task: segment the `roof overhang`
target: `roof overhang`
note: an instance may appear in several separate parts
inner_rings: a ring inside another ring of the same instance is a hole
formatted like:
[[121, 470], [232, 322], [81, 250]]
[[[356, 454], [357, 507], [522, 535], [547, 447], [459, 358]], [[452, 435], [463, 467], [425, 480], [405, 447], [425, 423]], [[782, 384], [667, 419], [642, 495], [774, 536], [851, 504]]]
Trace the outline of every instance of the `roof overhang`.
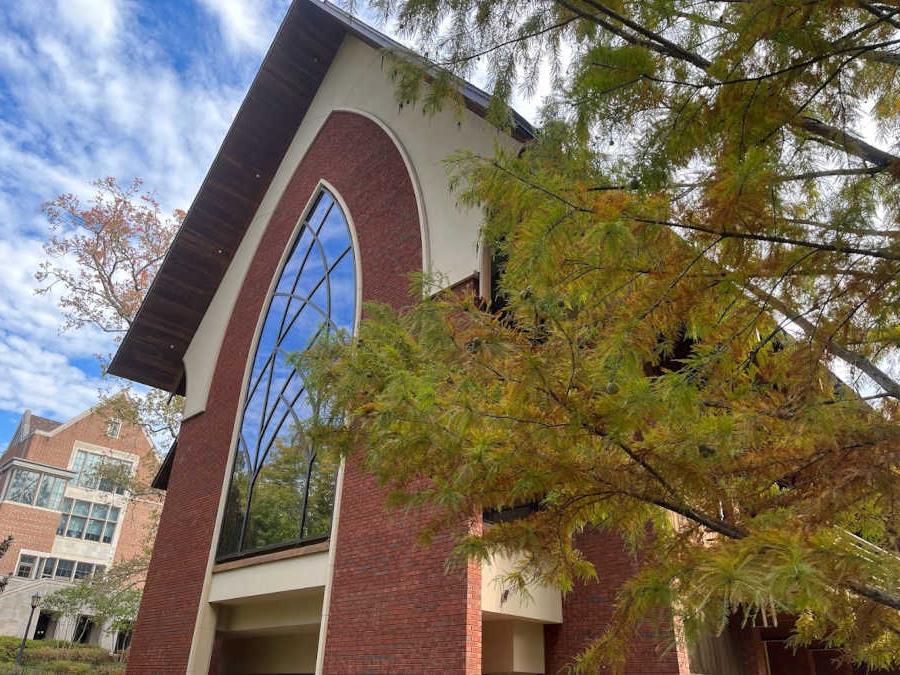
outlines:
[[[312, 0], [294, 0], [290, 7], [213, 162], [133, 322], [110, 365], [109, 373], [170, 392], [184, 393], [183, 358], [285, 154], [345, 36], [349, 34], [378, 49], [392, 49], [413, 59], [422, 60], [409, 50], [329, 3]], [[468, 109], [484, 117], [490, 95], [462, 80], [457, 85]], [[511, 136], [523, 141], [534, 137], [530, 125], [515, 112]]]
[[165, 491], [168, 487], [168, 484], [175, 458], [177, 447], [177, 438], [172, 444], [164, 459], [151, 482], [151, 488]]
[[20, 458], [13, 458], [0, 466], [0, 473], [4, 473], [13, 468], [19, 468], [46, 474], [61, 478], [68, 480], [76, 476], [75, 472], [55, 466]]

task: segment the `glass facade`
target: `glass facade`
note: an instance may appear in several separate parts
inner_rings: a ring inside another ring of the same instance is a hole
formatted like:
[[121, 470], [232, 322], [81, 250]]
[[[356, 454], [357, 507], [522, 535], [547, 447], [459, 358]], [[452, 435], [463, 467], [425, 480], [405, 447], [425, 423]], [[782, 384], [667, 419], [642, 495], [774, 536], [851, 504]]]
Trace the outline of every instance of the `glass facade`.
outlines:
[[120, 509], [109, 505], [68, 498], [64, 498], [62, 505], [60, 520], [57, 531], [57, 535], [97, 542], [101, 542], [107, 544], [112, 543], [119, 518]]
[[132, 463], [124, 460], [104, 456], [78, 449], [71, 470], [77, 474], [74, 480], [76, 485], [89, 489], [98, 490], [121, 495], [125, 493], [124, 483], [129, 479], [133, 467]]
[[304, 351], [323, 335], [336, 330], [352, 332], [356, 314], [357, 295], [354, 253], [348, 221], [330, 192], [321, 190], [300, 228], [269, 301], [251, 368], [218, 550], [219, 559], [325, 538], [330, 532], [337, 464], [319, 455], [303, 436], [303, 422], [312, 414], [302, 379], [289, 361], [290, 355]]
[[65, 479], [22, 468], [16, 468], [11, 476], [5, 499], [23, 504], [36, 506], [55, 510], [59, 509], [66, 483]]

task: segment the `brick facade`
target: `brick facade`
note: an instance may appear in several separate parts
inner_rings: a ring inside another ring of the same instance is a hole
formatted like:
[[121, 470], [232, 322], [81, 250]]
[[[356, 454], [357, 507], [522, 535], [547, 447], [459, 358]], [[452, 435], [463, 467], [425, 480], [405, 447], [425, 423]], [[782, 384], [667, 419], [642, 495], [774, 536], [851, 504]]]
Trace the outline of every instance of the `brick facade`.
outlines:
[[60, 518], [59, 513], [51, 510], [36, 508], [11, 502], [0, 502], [0, 538], [12, 535], [13, 539], [9, 549], [0, 561], [0, 573], [13, 576], [20, 551], [24, 549], [46, 552], [51, 552]]
[[[9, 447], [0, 458], [0, 466], [15, 457], [64, 469], [69, 468], [77, 442], [139, 456], [136, 482], [148, 485], [158, 464], [153, 448], [140, 426], [123, 424], [117, 439], [106, 434], [109, 418], [101, 413], [88, 412], [62, 424], [41, 428], [24, 440]], [[0, 563], [0, 573], [12, 575], [21, 549], [50, 553], [53, 546], [60, 517], [59, 512], [10, 502], [0, 502], [0, 537], [12, 534], [14, 538], [12, 545]], [[140, 502], [131, 499], [122, 513], [113, 557], [114, 561], [128, 560], [141, 552], [147, 545], [155, 512], [159, 511], [160, 497], [149, 495]]]
[[[332, 112], [314, 140], [277, 205], [248, 270], [226, 330], [211, 385], [206, 411], [183, 424], [152, 562], [129, 662], [129, 672], [183, 672], [187, 665], [214, 529], [246, 366], [259, 316], [280, 260], [304, 208], [322, 178], [330, 182], [346, 203], [358, 237], [364, 298], [401, 306], [408, 303], [408, 273], [422, 269], [420, 228], [414, 191], [404, 161], [388, 135], [371, 119], [349, 112]], [[475, 672], [480, 660], [479, 641], [467, 636], [465, 627], [477, 595], [468, 590], [479, 582], [468, 573], [446, 578], [443, 571], [446, 544], [427, 551], [414, 549], [414, 522], [383, 511], [379, 492], [351, 462], [347, 471], [336, 556], [331, 621], [326, 642], [326, 669], [339, 661], [339, 672], [422, 672], [423, 657], [439, 672]], [[403, 580], [403, 588], [378, 588], [389, 571], [391, 578]], [[378, 606], [376, 619], [359, 620], [361, 606]], [[398, 661], [375, 663], [372, 655], [390, 656], [396, 652]], [[395, 546], [397, 555], [386, 555], [385, 548]]]
[[[600, 635], [611, 619], [618, 589], [637, 569], [635, 561], [625, 549], [621, 540], [607, 533], [593, 531], [579, 537], [576, 544], [588, 560], [594, 564], [598, 575], [598, 581], [576, 587], [563, 601], [563, 624], [545, 626], [546, 673], [562, 673], [591, 642]], [[626, 675], [679, 675], [678, 655], [674, 649], [660, 655], [659, 644], [668, 641], [667, 636], [643, 634], [631, 643], [625, 670]]]
[[324, 673], [481, 673], [481, 647], [480, 566], [472, 564], [446, 574], [443, 568], [451, 547], [450, 536], [437, 537], [427, 549], [416, 543], [419, 520], [414, 513], [387, 512], [382, 491], [354, 460], [346, 465], [339, 526], [329, 622], [325, 646]]

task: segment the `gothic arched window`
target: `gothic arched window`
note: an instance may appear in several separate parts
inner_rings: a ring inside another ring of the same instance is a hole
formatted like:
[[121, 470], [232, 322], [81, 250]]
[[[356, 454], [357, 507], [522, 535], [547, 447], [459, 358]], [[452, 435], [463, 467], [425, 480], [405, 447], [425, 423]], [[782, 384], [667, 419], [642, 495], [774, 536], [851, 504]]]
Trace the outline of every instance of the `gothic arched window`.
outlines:
[[267, 306], [250, 372], [217, 556], [225, 558], [271, 548], [322, 539], [330, 532], [337, 464], [318, 455], [301, 434], [302, 423], [311, 413], [302, 378], [289, 361], [290, 355], [305, 350], [322, 335], [335, 330], [353, 331], [356, 313], [357, 287], [353, 246], [348, 222], [339, 204], [328, 191], [322, 188], [302, 223]]

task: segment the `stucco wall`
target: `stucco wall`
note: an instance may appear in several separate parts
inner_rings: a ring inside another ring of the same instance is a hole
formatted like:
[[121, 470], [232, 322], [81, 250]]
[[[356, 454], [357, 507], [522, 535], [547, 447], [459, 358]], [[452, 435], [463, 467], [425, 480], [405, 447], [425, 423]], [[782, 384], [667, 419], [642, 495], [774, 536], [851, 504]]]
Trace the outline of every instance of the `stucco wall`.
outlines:
[[481, 220], [479, 214], [461, 208], [449, 190], [445, 159], [462, 148], [490, 155], [497, 146], [516, 148], [517, 142], [468, 110], [447, 109], [433, 116], [427, 116], [412, 106], [399, 106], [382, 54], [352, 37], [347, 37], [338, 52], [288, 150], [185, 355], [186, 385], [185, 417], [206, 409], [210, 384], [227, 323], [260, 240], [288, 182], [332, 110], [354, 110], [372, 116], [392, 137], [407, 168], [416, 198], [416, 209], [419, 214], [421, 261], [419, 269], [442, 275], [452, 284], [470, 276], [479, 266], [477, 243]]

